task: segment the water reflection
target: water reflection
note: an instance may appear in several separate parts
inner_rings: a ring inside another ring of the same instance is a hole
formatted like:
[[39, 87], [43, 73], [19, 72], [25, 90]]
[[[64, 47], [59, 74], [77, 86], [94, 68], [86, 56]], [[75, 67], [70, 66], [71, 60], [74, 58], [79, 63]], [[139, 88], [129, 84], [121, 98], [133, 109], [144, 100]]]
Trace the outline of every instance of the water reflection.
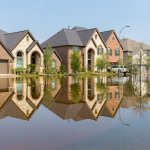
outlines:
[[[32, 117], [33, 112], [35, 112], [38, 106], [41, 102], [43, 98], [44, 94], [44, 81], [42, 78], [38, 79], [30, 79], [20, 78], [17, 78], [13, 79], [0, 79], [0, 83], [4, 82], [3, 83], [1, 87], [0, 85], [0, 102], [2, 107], [1, 107], [0, 111], [1, 117], [5, 117], [10, 116], [16, 118], [27, 120]], [[2, 88], [7, 86], [8, 84], [7, 90]]]
[[79, 77], [57, 78], [46, 78], [42, 77], [36, 78], [28, 78], [0, 79], [0, 118], [9, 117], [7, 116], [25, 120], [29, 120], [39, 107], [43, 106], [61, 118], [65, 120], [72, 119], [76, 121], [79, 121], [87, 119], [96, 120], [101, 116], [114, 118], [118, 112], [119, 108], [127, 108], [132, 107], [135, 112], [140, 114], [144, 111], [149, 111], [148, 102], [150, 95], [150, 81], [148, 76], [140, 78], [137, 76], [133, 76], [131, 77], [124, 77], [120, 78], [116, 77], [87, 77], [83, 78]]

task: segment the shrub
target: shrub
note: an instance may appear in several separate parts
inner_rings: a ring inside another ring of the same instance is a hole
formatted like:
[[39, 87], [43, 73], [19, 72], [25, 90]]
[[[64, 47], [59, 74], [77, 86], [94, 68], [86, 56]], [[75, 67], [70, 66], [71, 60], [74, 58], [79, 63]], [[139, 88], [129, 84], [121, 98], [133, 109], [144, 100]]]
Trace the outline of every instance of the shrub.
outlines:
[[24, 74], [26, 70], [25, 68], [14, 68], [16, 69], [12, 69], [13, 73], [18, 74]]
[[62, 64], [60, 68], [60, 72], [64, 74], [66, 72], [65, 65]]
[[36, 65], [35, 64], [31, 64], [29, 65], [28, 66], [28, 73], [34, 73], [35, 71]]

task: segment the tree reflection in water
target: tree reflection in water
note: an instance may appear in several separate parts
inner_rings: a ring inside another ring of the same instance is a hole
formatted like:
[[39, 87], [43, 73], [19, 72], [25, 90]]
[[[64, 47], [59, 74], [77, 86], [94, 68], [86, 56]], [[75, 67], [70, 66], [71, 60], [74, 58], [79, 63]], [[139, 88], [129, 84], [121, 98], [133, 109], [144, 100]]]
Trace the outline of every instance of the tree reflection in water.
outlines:
[[[114, 118], [118, 112], [119, 108], [130, 108], [134, 111], [137, 116], [143, 117], [144, 113], [150, 109], [148, 104], [149, 98], [149, 80], [139, 79], [138, 77], [134, 78], [130, 77], [131, 78], [124, 83], [122, 83], [121, 78], [116, 78], [112, 77], [108, 79], [105, 77], [73, 77], [63, 78], [53, 77], [45, 78], [42, 77], [38, 78], [17, 78], [13, 80], [9, 80], [10, 83], [2, 81], [8, 85], [0, 85], [1, 104], [2, 104], [1, 108], [5, 108], [5, 111], [9, 110], [7, 104], [12, 103], [11, 106], [12, 109], [17, 106], [16, 110], [21, 112], [23, 116], [19, 118], [27, 117], [29, 119], [32, 115], [39, 107], [43, 105], [51, 111], [62, 117], [76, 120], [81, 119], [88, 119], [97, 120], [101, 116], [110, 117]], [[1, 88], [8, 86], [7, 89], [11, 91], [6, 92]], [[15, 113], [10, 115], [15, 117], [18, 112], [12, 111]], [[122, 117], [120, 117], [125, 125], [126, 123]], [[122, 110], [120, 116], [123, 116], [123, 112]], [[69, 115], [64, 117], [67, 113]]]

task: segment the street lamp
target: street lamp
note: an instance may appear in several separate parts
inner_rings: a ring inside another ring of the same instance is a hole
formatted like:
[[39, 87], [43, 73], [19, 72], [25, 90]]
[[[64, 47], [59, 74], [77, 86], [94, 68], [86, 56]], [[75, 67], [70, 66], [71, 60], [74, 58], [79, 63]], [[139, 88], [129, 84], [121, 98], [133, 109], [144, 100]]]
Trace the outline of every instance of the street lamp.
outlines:
[[127, 28], [132, 27], [128, 25], [125, 26], [120, 30], [119, 35], [120, 40], [121, 38], [121, 34], [124, 29]]

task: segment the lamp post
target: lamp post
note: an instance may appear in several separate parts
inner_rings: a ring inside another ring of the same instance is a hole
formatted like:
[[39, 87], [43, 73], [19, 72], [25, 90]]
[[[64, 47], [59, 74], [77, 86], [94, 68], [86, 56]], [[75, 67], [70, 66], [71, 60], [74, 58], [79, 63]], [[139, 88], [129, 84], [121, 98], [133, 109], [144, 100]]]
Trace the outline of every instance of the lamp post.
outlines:
[[120, 30], [119, 35], [120, 40], [121, 38], [121, 34], [124, 29], [131, 27], [132, 26], [127, 25], [125, 26]]

